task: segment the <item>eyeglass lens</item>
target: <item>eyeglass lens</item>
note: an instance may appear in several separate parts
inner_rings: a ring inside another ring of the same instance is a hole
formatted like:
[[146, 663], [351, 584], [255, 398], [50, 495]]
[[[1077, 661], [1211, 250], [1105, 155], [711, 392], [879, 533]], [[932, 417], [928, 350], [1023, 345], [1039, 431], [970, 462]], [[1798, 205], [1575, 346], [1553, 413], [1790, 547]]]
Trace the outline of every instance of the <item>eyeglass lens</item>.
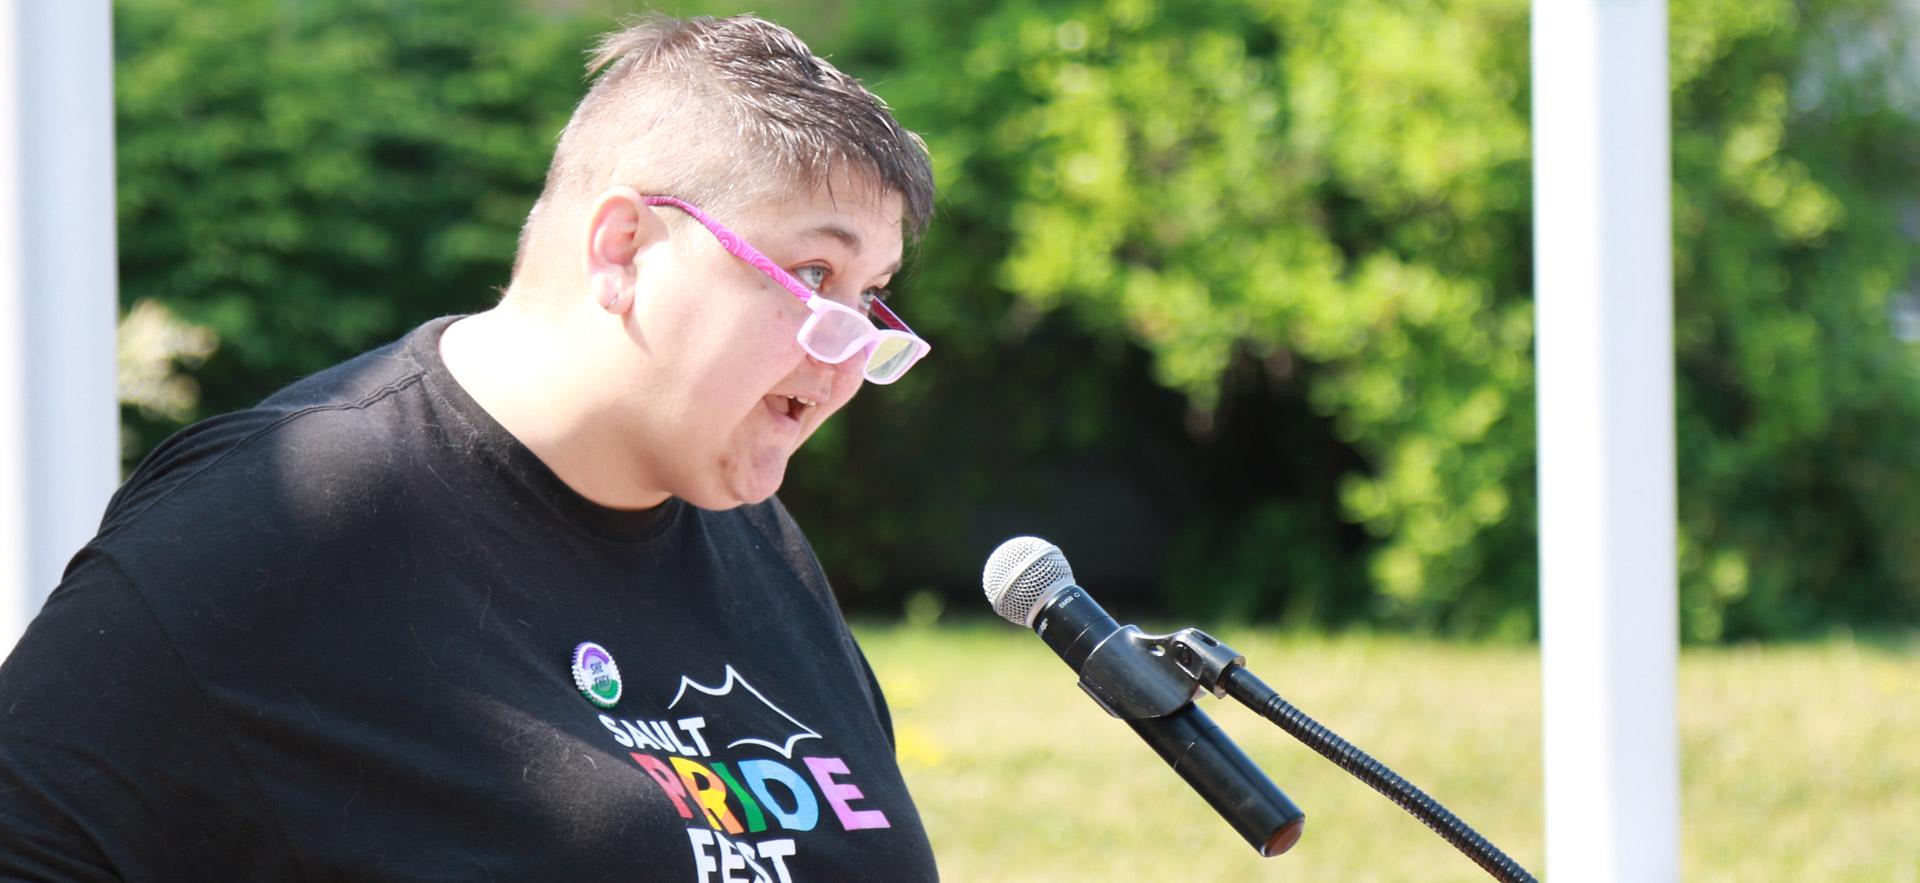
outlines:
[[851, 356], [854, 350], [872, 330], [871, 323], [854, 313], [834, 310], [817, 314], [806, 330], [808, 347], [820, 355], [833, 357], [827, 361], [837, 363]]
[[866, 370], [869, 375], [884, 379], [894, 377], [903, 372], [911, 365], [914, 347], [911, 340], [898, 336], [889, 335], [883, 337], [869, 357]]
[[854, 313], [834, 310], [819, 314], [804, 330], [806, 347], [824, 361], [837, 364], [853, 356], [856, 350], [875, 336], [872, 350], [865, 359], [864, 372], [871, 380], [884, 381], [896, 377], [912, 364], [915, 347], [912, 339], [896, 333], [876, 334], [869, 319]]

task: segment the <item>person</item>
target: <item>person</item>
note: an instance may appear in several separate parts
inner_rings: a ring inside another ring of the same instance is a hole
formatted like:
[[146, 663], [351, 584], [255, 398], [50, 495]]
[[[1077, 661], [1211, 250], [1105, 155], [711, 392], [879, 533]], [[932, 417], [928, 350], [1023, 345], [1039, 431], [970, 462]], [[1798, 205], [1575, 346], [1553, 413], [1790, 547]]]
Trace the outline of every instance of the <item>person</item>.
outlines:
[[778, 26], [751, 17], [679, 20], [654, 17], [603, 38], [588, 71], [599, 73], [564, 129], [499, 304], [477, 315], [431, 321], [394, 343], [297, 382], [251, 409], [197, 423], [157, 448], [115, 495], [101, 524], [0, 672], [0, 878], [40, 880], [427, 880], [910, 881], [936, 877], [932, 849], [897, 765], [886, 703], [801, 532], [775, 497], [792, 454], [867, 382], [893, 382], [929, 350], [881, 297], [933, 207], [927, 152], [876, 97]]

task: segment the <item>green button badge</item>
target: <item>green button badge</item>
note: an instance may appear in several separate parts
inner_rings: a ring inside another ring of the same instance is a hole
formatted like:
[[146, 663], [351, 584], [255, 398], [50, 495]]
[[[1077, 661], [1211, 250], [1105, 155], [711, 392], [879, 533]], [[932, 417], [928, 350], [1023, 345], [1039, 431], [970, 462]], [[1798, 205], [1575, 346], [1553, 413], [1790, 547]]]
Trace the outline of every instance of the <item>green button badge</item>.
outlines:
[[610, 709], [618, 702], [622, 694], [622, 685], [618, 668], [611, 656], [602, 646], [592, 642], [582, 642], [572, 652], [572, 673], [574, 684], [586, 698], [597, 706]]

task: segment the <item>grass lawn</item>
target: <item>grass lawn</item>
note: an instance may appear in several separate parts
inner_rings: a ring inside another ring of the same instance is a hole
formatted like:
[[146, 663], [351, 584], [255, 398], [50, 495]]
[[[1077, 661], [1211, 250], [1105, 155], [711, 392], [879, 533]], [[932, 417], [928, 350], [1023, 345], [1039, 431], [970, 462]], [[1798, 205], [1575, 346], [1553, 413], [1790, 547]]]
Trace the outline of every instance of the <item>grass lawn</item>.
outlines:
[[[1432, 881], [1491, 879], [1477, 866], [1392, 803], [1229, 699], [1202, 704], [1308, 815], [1304, 839], [1286, 856], [1262, 860], [1123, 724], [1105, 716], [1079, 691], [1070, 672], [1032, 635], [996, 620], [929, 628], [869, 625], [857, 629], [891, 701], [901, 758], [947, 879], [957, 881], [1209, 880]], [[1837, 641], [1814, 645], [1686, 651], [1680, 669], [1684, 879], [1691, 881], [1920, 881], [1920, 653], [1882, 650]], [[1538, 658], [1534, 648], [1461, 645], [1385, 637], [1320, 637], [1220, 629], [1215, 635], [1248, 657], [1252, 670], [1297, 706], [1418, 785], [1535, 874], [1544, 875]]]

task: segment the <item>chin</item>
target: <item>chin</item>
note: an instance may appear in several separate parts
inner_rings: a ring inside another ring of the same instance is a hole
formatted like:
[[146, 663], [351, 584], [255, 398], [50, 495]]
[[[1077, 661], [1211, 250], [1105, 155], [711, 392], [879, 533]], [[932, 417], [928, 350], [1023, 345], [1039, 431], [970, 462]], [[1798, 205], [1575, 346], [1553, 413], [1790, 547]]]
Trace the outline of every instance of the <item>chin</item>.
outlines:
[[686, 492], [680, 495], [683, 500], [703, 509], [720, 510], [761, 503], [773, 496], [782, 487], [790, 453], [789, 449], [767, 446], [749, 455], [723, 459], [715, 463], [701, 481], [687, 482]]
[[685, 501], [699, 508], [718, 511], [745, 505], [758, 504], [772, 497], [778, 490], [782, 482], [779, 477], [771, 482], [757, 482], [748, 487], [726, 487], [714, 488], [709, 491], [682, 497]]

